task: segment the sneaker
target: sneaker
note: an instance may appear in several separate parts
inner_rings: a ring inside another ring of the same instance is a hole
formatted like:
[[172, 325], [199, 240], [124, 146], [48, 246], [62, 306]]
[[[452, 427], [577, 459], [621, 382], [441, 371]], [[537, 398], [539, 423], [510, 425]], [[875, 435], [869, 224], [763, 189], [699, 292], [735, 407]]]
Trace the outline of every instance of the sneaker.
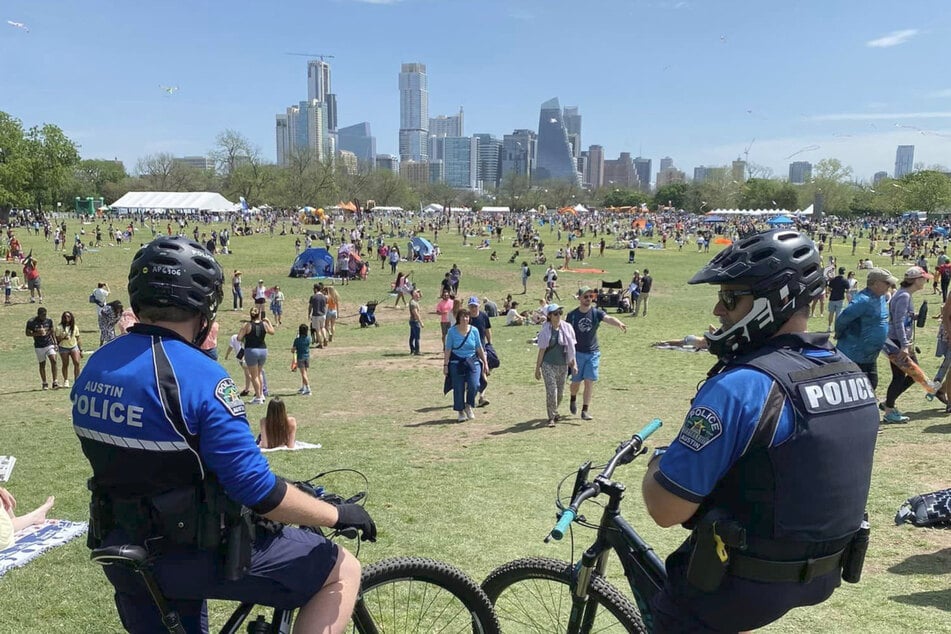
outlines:
[[480, 397], [477, 403], [477, 407], [484, 407], [490, 404], [490, 402], [486, 399], [484, 397]]
[[457, 418], [457, 422], [465, 422], [469, 419], [468, 418], [466, 414], [465, 411], [460, 411]]
[[892, 424], [907, 423], [910, 419], [909, 417], [904, 415], [896, 409], [891, 411], [886, 414], [883, 420], [884, 423]]
[[52, 386], [53, 389], [58, 389], [60, 388], [60, 384], [56, 381], [53, 381]]
[[572, 415], [577, 414], [577, 408], [576, 401], [575, 399], [571, 399], [569, 405], [569, 410]]
[[47, 383], [43, 383], [42, 386], [42, 390], [49, 390], [49, 386]]
[[310, 388], [306, 388], [305, 390], [301, 392], [302, 395], [307, 396], [311, 396], [312, 394], [312, 392]]
[[254, 399], [253, 397], [250, 403], [253, 404], [264, 404], [266, 399], [262, 398], [255, 397]]
[[471, 406], [467, 406], [465, 410], [465, 415], [467, 416], [468, 420], [473, 420], [475, 419], [475, 415], [472, 407]]
[[70, 383], [68, 380], [64, 380], [62, 387], [64, 388], [68, 388], [70, 387]]
[[556, 426], [556, 418], [550, 418], [547, 423], [547, 427], [552, 428]]
[[303, 394], [304, 393], [306, 388], [302, 386], [302, 387], [297, 390], [298, 395], [299, 394]]
[[586, 410], [581, 411], [581, 419], [584, 420], [588, 421], [593, 420], [593, 416]]
[[239, 396], [244, 397], [249, 395], [249, 390], [242, 390], [239, 394]]

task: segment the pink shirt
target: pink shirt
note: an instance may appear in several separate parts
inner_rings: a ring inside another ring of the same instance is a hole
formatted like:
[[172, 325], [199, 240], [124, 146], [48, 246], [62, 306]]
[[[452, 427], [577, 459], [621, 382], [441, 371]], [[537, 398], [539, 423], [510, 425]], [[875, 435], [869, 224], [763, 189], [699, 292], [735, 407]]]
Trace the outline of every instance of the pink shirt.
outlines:
[[450, 298], [443, 300], [441, 299], [436, 305], [436, 312], [440, 314], [441, 323], [450, 323], [450, 317], [454, 304], [454, 300]]

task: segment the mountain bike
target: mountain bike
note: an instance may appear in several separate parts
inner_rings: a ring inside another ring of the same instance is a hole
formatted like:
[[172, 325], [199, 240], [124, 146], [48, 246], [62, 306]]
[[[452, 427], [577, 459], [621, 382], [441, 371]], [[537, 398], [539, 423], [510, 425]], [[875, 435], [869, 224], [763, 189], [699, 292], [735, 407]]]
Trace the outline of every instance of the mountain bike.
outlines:
[[[619, 507], [625, 491], [624, 485], [611, 479], [617, 466], [629, 463], [647, 451], [642, 443], [663, 424], [655, 418], [646, 427], [619, 446], [614, 456], [594, 478], [589, 481], [592, 462], [586, 462], [577, 470], [569, 505], [565, 508], [560, 489], [570, 476], [559, 482], [556, 504], [560, 512], [559, 520], [544, 541], [561, 540], [573, 522], [596, 530], [596, 539], [575, 564], [548, 558], [523, 558], [500, 566], [487, 577], [481, 586], [494, 605], [502, 630], [507, 634], [535, 633], [554, 634], [588, 634], [596, 632], [651, 632], [653, 624], [650, 602], [652, 597], [663, 588], [666, 578], [665, 564], [620, 514]], [[636, 606], [604, 578], [611, 550], [617, 555], [632, 590]], [[603, 494], [608, 498], [596, 525], [578, 512], [581, 504]]]
[[[362, 634], [409, 634], [416, 633], [501, 634], [490, 600], [480, 587], [463, 572], [451, 565], [431, 559], [416, 557], [395, 557], [376, 562], [364, 567], [361, 578], [361, 587], [348, 632]], [[171, 634], [186, 634], [175, 611], [171, 609], [152, 572], [153, 558], [144, 547], [136, 545], [117, 545], [92, 550], [90, 557], [97, 564], [125, 566], [142, 577], [155, 604], [162, 615], [164, 625]], [[265, 614], [258, 614], [246, 627], [247, 634], [291, 634], [294, 610], [261, 607], [272, 612], [269, 620]], [[363, 475], [348, 469], [320, 473], [309, 480], [292, 483], [297, 487], [330, 504], [354, 504], [366, 499], [366, 490], [346, 499], [313, 483], [328, 474], [346, 471]], [[238, 605], [221, 629], [219, 634], [238, 634], [256, 607], [255, 603], [246, 602]], [[358, 536], [356, 529], [333, 530], [316, 527], [301, 527], [334, 539], [341, 537], [355, 540]]]

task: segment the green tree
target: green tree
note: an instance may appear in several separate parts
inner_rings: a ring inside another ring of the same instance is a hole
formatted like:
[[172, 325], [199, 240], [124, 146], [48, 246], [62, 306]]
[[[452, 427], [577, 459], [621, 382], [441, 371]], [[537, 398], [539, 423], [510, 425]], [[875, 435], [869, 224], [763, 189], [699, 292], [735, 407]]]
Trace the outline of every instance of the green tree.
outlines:
[[951, 178], [940, 172], [925, 170], [906, 175], [899, 183], [901, 187], [903, 208], [909, 210], [917, 210], [930, 212], [951, 210]]
[[843, 214], [850, 211], [856, 190], [851, 181], [852, 177], [852, 168], [844, 165], [837, 159], [822, 159], [814, 166], [811, 181], [803, 185], [799, 191], [799, 204], [803, 209], [814, 202], [818, 193], [823, 197], [823, 212], [834, 214]]
[[663, 206], [671, 206], [677, 209], [684, 208], [687, 198], [688, 184], [681, 182], [669, 183], [660, 187], [655, 193], [654, 198], [654, 205], [658, 207]]
[[91, 159], [81, 160], [74, 172], [73, 196], [104, 196], [108, 205], [116, 199], [106, 196], [107, 192], [111, 194], [115, 189], [108, 188], [110, 184], [114, 186], [124, 181], [128, 175], [123, 164], [119, 161], [113, 160]]
[[604, 207], [619, 207], [638, 206], [652, 201], [651, 196], [645, 192], [635, 189], [625, 189], [619, 188], [605, 187], [593, 192], [592, 198]]
[[59, 127], [51, 124], [29, 128], [25, 136], [24, 143], [27, 163], [29, 167], [26, 188], [33, 203], [40, 210], [44, 204], [52, 205], [64, 198], [75, 167], [79, 164], [80, 158], [76, 144], [67, 137]]
[[21, 122], [4, 112], [0, 111], [0, 208], [19, 207], [29, 205], [31, 199], [27, 190], [29, 179], [29, 167], [24, 140], [24, 133]]
[[498, 190], [497, 199], [500, 204], [507, 206], [513, 211], [521, 211], [527, 208], [527, 195], [531, 188], [530, 178], [526, 175], [518, 174], [514, 172], [510, 172], [503, 178]]

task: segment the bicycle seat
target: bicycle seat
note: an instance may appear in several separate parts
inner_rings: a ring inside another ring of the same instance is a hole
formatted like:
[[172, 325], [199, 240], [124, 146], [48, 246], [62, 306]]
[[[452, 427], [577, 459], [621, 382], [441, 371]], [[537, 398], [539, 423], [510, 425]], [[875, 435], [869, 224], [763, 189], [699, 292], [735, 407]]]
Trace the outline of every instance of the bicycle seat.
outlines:
[[140, 546], [134, 545], [115, 545], [94, 549], [90, 555], [91, 560], [101, 565], [120, 564], [136, 570], [144, 566], [148, 558], [148, 553], [146, 549]]

